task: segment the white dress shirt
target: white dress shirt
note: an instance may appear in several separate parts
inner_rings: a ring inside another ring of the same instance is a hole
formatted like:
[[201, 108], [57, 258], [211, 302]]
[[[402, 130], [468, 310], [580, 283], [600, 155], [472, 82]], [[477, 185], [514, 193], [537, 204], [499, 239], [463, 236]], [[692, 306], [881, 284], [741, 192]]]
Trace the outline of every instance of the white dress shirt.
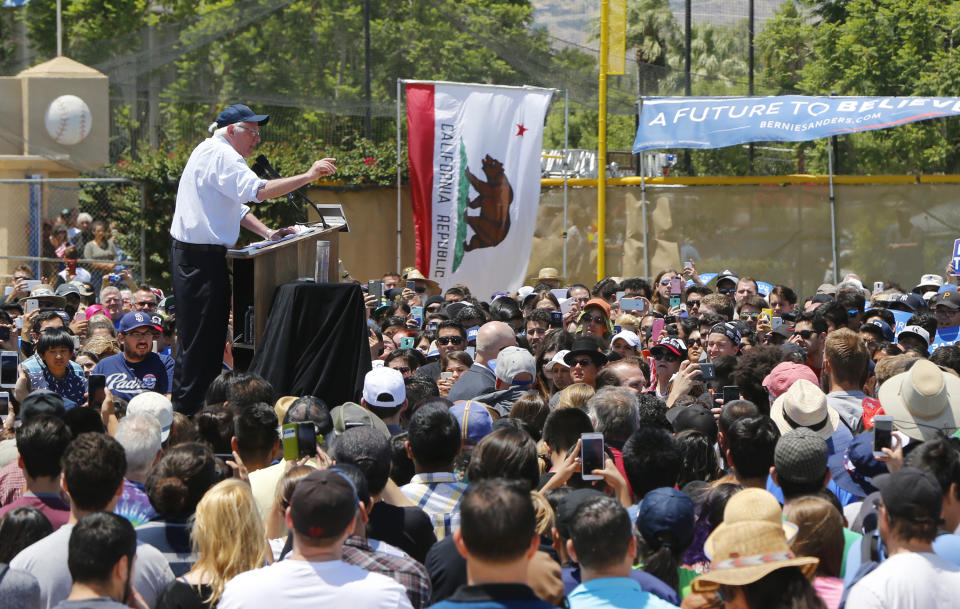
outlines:
[[257, 192], [267, 181], [258, 177], [247, 165], [244, 159], [224, 137], [216, 135], [207, 139], [194, 149], [186, 165], [179, 184], [174, 215], [170, 232], [171, 236], [178, 241], [196, 244], [212, 244], [232, 247], [238, 240], [241, 220], [250, 209], [244, 202], [257, 202]]

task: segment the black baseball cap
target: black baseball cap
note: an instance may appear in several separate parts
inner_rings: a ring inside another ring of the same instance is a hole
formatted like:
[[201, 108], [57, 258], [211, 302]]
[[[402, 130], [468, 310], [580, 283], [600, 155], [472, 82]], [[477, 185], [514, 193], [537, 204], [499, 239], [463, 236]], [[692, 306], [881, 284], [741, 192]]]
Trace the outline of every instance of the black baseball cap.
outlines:
[[876, 476], [872, 481], [873, 485], [879, 489], [885, 509], [893, 516], [913, 521], [940, 521], [942, 506], [942, 490], [937, 480], [932, 474], [913, 467], [905, 467], [895, 472]]
[[51, 391], [43, 389], [38, 389], [26, 396], [21, 404], [20, 414], [22, 423], [25, 424], [34, 417], [40, 415], [50, 415], [55, 416], [61, 419], [65, 417], [66, 410], [63, 398], [59, 395]]
[[248, 106], [241, 104], [235, 104], [228, 107], [219, 114], [216, 119], [216, 124], [219, 129], [228, 125], [240, 122], [254, 122], [264, 126], [269, 120], [269, 115], [256, 115]]
[[314, 471], [301, 480], [296, 486], [290, 502], [290, 514], [295, 530], [303, 536], [319, 539], [328, 539], [341, 535], [355, 516], [358, 505], [358, 496], [355, 486], [344, 472], [333, 469]]
[[556, 516], [556, 525], [558, 533], [564, 538], [570, 539], [570, 532], [569, 528], [579, 507], [592, 500], [607, 496], [597, 490], [592, 488], [580, 488], [572, 491], [560, 498], [557, 505]]

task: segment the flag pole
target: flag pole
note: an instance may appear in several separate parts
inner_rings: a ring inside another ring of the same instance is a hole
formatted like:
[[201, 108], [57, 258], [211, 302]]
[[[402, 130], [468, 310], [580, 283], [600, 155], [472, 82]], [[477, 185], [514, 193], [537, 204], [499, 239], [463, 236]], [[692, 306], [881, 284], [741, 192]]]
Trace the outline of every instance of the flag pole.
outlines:
[[397, 239], [396, 272], [400, 273], [402, 268], [401, 261], [402, 247], [401, 243], [402, 233], [402, 186], [401, 182], [402, 172], [402, 162], [401, 155], [402, 151], [401, 140], [402, 133], [401, 124], [401, 110], [402, 80], [398, 78], [397, 81], [396, 139], [397, 145], [397, 163], [396, 170], [397, 192], [397, 224], [396, 235]]
[[605, 224], [606, 204], [606, 130], [608, 50], [609, 44], [609, 0], [601, 0], [600, 49], [599, 97], [598, 120], [598, 150], [597, 167], [598, 171], [597, 190], [597, 282], [605, 277], [605, 244], [606, 228]]
[[564, 89], [564, 145], [562, 165], [563, 185], [563, 227], [562, 231], [563, 243], [563, 263], [562, 274], [565, 281], [569, 281], [567, 265], [568, 225], [568, 169], [569, 147], [569, 89]]

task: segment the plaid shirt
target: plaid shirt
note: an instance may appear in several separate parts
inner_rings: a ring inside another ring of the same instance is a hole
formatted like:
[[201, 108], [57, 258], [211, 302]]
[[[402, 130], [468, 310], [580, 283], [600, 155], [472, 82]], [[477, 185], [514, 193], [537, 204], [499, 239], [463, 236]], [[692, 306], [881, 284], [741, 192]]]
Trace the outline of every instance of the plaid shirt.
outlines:
[[26, 482], [23, 472], [18, 465], [17, 460], [14, 460], [0, 470], [0, 506], [4, 506], [17, 500], [22, 496]]
[[364, 538], [352, 535], [345, 540], [342, 552], [342, 561], [359, 567], [368, 571], [388, 576], [404, 586], [408, 597], [414, 609], [421, 609], [429, 603], [432, 592], [429, 576], [424, 566], [408, 556], [398, 556], [374, 551]]
[[435, 533], [438, 541], [460, 527], [460, 503], [467, 484], [457, 480], [454, 474], [449, 472], [415, 474], [409, 483], [403, 486], [401, 490], [406, 497], [420, 507], [433, 520]]

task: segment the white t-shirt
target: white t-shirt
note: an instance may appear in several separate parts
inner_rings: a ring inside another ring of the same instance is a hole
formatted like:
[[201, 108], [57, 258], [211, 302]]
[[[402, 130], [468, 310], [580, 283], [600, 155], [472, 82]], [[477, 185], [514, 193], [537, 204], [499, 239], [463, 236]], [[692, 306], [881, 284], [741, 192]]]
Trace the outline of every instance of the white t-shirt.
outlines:
[[205, 140], [194, 149], [185, 167], [179, 183], [175, 209], [170, 232], [173, 238], [186, 243], [233, 246], [239, 237], [240, 222], [250, 208], [242, 203], [257, 201], [257, 192], [267, 182], [258, 177], [247, 165], [243, 158], [223, 136], [214, 136]]
[[[24, 549], [11, 560], [10, 566], [30, 573], [39, 581], [41, 598], [40, 609], [49, 609], [67, 598], [72, 586], [72, 579], [67, 564], [69, 540], [73, 525], [69, 524]], [[134, 565], [134, 587], [149, 607], [155, 606], [158, 594], [175, 578], [164, 557], [156, 548], [147, 544], [138, 543], [136, 559]]]
[[267, 607], [274, 607], [286, 609], [315, 609], [325, 607], [348, 607], [352, 609], [412, 609], [404, 587], [392, 579], [340, 561], [312, 562], [288, 559], [269, 566], [239, 574], [227, 583], [217, 609], [261, 609]]
[[887, 559], [852, 587], [845, 605], [847, 609], [935, 609], [955, 606], [960, 585], [960, 566], [931, 553], [911, 553], [898, 553]]

